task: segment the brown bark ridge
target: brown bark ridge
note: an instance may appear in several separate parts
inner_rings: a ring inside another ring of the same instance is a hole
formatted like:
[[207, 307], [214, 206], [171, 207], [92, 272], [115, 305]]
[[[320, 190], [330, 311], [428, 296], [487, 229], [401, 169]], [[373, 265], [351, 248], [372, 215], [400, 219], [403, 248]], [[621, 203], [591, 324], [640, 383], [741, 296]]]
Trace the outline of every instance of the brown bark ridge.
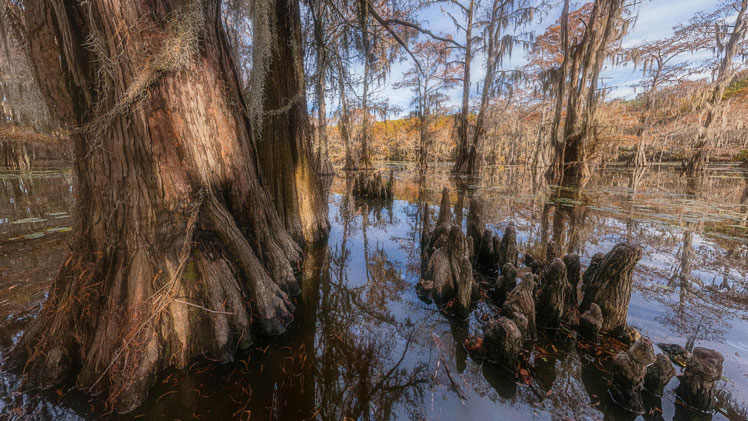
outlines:
[[581, 315], [579, 322], [578, 331], [581, 336], [591, 341], [596, 342], [598, 339], [598, 335], [603, 323], [603, 316], [600, 308], [596, 303], [592, 303], [589, 309]]
[[569, 290], [566, 295], [566, 299], [563, 318], [565, 323], [574, 326], [578, 324], [579, 320], [579, 297], [578, 293], [579, 289], [580, 271], [581, 264], [579, 255], [574, 254], [564, 256], [563, 261], [566, 267]]
[[485, 337], [483, 343], [486, 351], [486, 355], [488, 359], [502, 366], [511, 372], [515, 373], [518, 365], [519, 357], [522, 347], [523, 341], [523, 336], [521, 331], [513, 321], [505, 317], [488, 320], [484, 328]]
[[[8, 366], [23, 369], [27, 387], [47, 387], [67, 380], [93, 394], [104, 392], [117, 412], [128, 412], [142, 402], [157, 373], [170, 366], [183, 367], [195, 356], [202, 355], [229, 362], [238, 348], [250, 347], [257, 333], [281, 334], [291, 320], [294, 308], [289, 298], [300, 291], [292, 269], [300, 262], [301, 249], [287, 231], [262, 183], [246, 110], [222, 25], [219, 0], [143, 1], [90, 0], [84, 3], [51, 0], [27, 2], [25, 11], [30, 51], [39, 71], [39, 82], [62, 122], [75, 128], [72, 132], [76, 199], [74, 235], [70, 251], [39, 315], [9, 354]], [[108, 59], [116, 59], [116, 66], [107, 66]]]
[[427, 235], [428, 241], [424, 244], [426, 247], [422, 249], [422, 254], [425, 250], [427, 256], [429, 256], [437, 249], [444, 246], [446, 243], [453, 224], [452, 214], [450, 205], [449, 190], [445, 187], [442, 192], [438, 217], [434, 230]]
[[522, 333], [525, 340], [533, 340], [536, 336], [535, 311], [534, 291], [536, 283], [532, 274], [525, 273], [522, 280], [508, 295], [501, 309], [501, 314], [513, 320]]
[[613, 248], [604, 258], [595, 272], [585, 293], [580, 310], [585, 311], [590, 308], [591, 303], [596, 303], [601, 309], [604, 320], [601, 332], [606, 333], [615, 331], [622, 332], [625, 328], [633, 281], [632, 276], [635, 265], [642, 258], [642, 251], [639, 246], [620, 243]]
[[604, 253], [597, 253], [591, 257], [591, 261], [587, 268], [584, 272], [582, 276], [582, 284], [581, 288], [582, 292], [585, 292], [587, 288], [591, 283], [593, 278], [599, 267], [605, 257]]
[[501, 267], [508, 263], [516, 267], [518, 266], [518, 251], [516, 237], [516, 230], [513, 223], [510, 222], [503, 234], [498, 250], [496, 250], [497, 254], [498, 265]]
[[505, 300], [507, 294], [515, 288], [517, 283], [518, 270], [510, 263], [505, 263], [501, 269], [501, 275], [497, 277], [495, 285], [495, 295], [494, 297], [496, 304], [501, 305]]
[[264, 81], [265, 93], [263, 100], [264, 118], [261, 139], [256, 146], [263, 178], [287, 231], [298, 241], [315, 241], [326, 236], [329, 231], [327, 216], [327, 200], [324, 196], [318, 174], [311, 158], [310, 142], [311, 128], [308, 117], [304, 79], [301, 30], [299, 4], [297, 0], [274, 0], [276, 39], [270, 64]]
[[467, 241], [461, 230], [457, 226], [452, 226], [446, 243], [431, 255], [424, 277], [425, 281], [433, 281], [433, 297], [439, 305], [447, 304], [454, 299], [455, 314], [463, 319], [468, 317], [472, 301], [473, 293], [477, 288], [473, 277], [472, 268], [469, 257]]
[[637, 341], [625, 352], [621, 352], [614, 357], [612, 371], [613, 377], [610, 392], [613, 399], [618, 405], [636, 414], [644, 414], [644, 406], [641, 395], [645, 378], [647, 371], [647, 366], [655, 362], [655, 356], [652, 343], [647, 338], [642, 338]]
[[677, 396], [690, 405], [702, 411], [709, 411], [713, 410], [715, 402], [715, 384], [722, 376], [724, 358], [722, 354], [714, 350], [698, 347], [693, 349], [693, 355], [687, 364], [683, 374], [679, 377], [680, 383], [676, 390]]
[[566, 296], [569, 292], [570, 288], [568, 284], [566, 267], [560, 258], [556, 258], [545, 268], [541, 283], [541, 289], [536, 306], [537, 313], [536, 317], [538, 325], [549, 328], [555, 328], [559, 326], [565, 309]]
[[467, 220], [467, 236], [473, 240], [473, 250], [479, 250], [485, 225], [483, 221], [483, 201], [478, 197], [474, 197], [470, 199]]

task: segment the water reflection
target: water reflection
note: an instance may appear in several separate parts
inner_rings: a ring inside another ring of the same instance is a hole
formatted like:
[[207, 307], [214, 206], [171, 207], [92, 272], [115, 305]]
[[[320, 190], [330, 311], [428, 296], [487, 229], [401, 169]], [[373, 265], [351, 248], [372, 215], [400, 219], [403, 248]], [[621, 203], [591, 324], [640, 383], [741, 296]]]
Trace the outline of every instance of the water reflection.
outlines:
[[[438, 167], [425, 174], [395, 165], [395, 201], [382, 204], [354, 200], [351, 180], [336, 177], [329, 188], [332, 229], [328, 243], [309, 245], [299, 274], [303, 291], [296, 299], [296, 319], [287, 335], [257, 343], [254, 350], [227, 365], [197, 360], [189, 369], [165, 373], [144, 406], [130, 416], [220, 419], [424, 419], [495, 418], [582, 419], [631, 419], [607, 400], [608, 376], [594, 354], [566, 335], [541, 337], [530, 352], [530, 376], [519, 380], [502, 368], [473, 358], [464, 350], [463, 341], [481, 331], [482, 315], [496, 310], [482, 300], [467, 322], [451, 319], [417, 296], [414, 287], [420, 277], [420, 238], [424, 224], [433, 223], [442, 186], [451, 188], [455, 219], [464, 223], [470, 197], [479, 196], [484, 203], [484, 220], [498, 232], [513, 221], [522, 251], [538, 252], [549, 240], [559, 243], [563, 253], [579, 253], [585, 267], [594, 253], [606, 252], [620, 240], [642, 244], [645, 257], [637, 267], [629, 321], [655, 342], [687, 343], [718, 349], [725, 355], [725, 378], [718, 386], [732, 394], [734, 406], [745, 405], [748, 345], [746, 284], [748, 275], [748, 175], [733, 168], [716, 168], [698, 183], [684, 179], [667, 167], [653, 167], [644, 172], [611, 167], [581, 186], [545, 186], [543, 178], [517, 167], [494, 168], [483, 181], [451, 178], [448, 167]], [[66, 251], [65, 234], [45, 231], [58, 221], [52, 214], [71, 211], [72, 203], [69, 175], [2, 184], [2, 215], [12, 221], [36, 217], [20, 224], [0, 223], [0, 284], [6, 292], [0, 297], [3, 312], [0, 335], [6, 348], [36, 310]], [[13, 381], [7, 380], [0, 394], [2, 417], [22, 417], [41, 405], [63, 414], [94, 418], [106, 413], [96, 402], [66, 391], [34, 395], [14, 395]], [[646, 419], [683, 417], [672, 393], [678, 381], [673, 379], [662, 400], [649, 399], [649, 408], [659, 408]], [[32, 297], [14, 296], [9, 287], [26, 278]], [[44, 229], [45, 237], [22, 238]]]

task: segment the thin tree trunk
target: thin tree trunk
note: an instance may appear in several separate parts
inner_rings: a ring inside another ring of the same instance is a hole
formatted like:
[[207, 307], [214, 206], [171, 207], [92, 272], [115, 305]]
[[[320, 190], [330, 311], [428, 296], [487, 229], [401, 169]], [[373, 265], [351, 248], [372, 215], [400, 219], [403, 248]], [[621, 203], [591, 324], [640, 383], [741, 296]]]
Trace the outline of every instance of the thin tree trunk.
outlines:
[[338, 124], [340, 135], [344, 143], [345, 159], [344, 170], [349, 171], [356, 169], [356, 164], [352, 154], [350, 136], [350, 123], [345, 85], [345, 77], [346, 71], [342, 63], [342, 60], [339, 55], [337, 59], [338, 75], [339, 79], [338, 83], [341, 112], [340, 119]]
[[[203, 355], [229, 362], [238, 348], [249, 348], [257, 332], [281, 334], [292, 318], [294, 307], [289, 298], [300, 291], [292, 269], [300, 260], [301, 250], [287, 231], [262, 183], [240, 86], [221, 24], [219, 0], [147, 1], [91, 0], [85, 3], [51, 0], [27, 2], [25, 11], [31, 60], [37, 64], [36, 78], [63, 123], [80, 128], [72, 131], [76, 199], [74, 236], [69, 254], [40, 314], [9, 354], [8, 365], [23, 369], [26, 383], [43, 388], [68, 380], [91, 393], [105, 392], [117, 411], [129, 412], [144, 399], [158, 372], [171, 366], [184, 367], [194, 356]], [[118, 58], [116, 72], [102, 72], [96, 53]]]
[[470, 0], [467, 12], [467, 17], [465, 51], [463, 74], [463, 86], [461, 112], [458, 130], [458, 139], [459, 143], [454, 168], [454, 173], [464, 173], [467, 171], [466, 164], [469, 152], [468, 137], [469, 100], [470, 84], [470, 72], [472, 57], [472, 32], [473, 22], [474, 0]]

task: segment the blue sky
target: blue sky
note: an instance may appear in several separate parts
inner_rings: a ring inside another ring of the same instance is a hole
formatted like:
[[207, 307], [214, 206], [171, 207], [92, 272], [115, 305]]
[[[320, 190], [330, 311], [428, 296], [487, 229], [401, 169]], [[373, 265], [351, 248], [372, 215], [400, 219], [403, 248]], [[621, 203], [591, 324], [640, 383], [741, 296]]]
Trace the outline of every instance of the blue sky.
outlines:
[[[624, 40], [624, 46], [632, 46], [644, 41], [663, 38], [672, 34], [672, 28], [681, 23], [686, 23], [696, 12], [714, 10], [718, 2], [714, 0], [645, 0], [634, 10], [637, 16], [636, 23]], [[633, 86], [641, 77], [641, 71], [630, 66], [614, 66], [608, 61], [602, 74], [602, 83], [610, 88], [609, 97], [633, 97], [636, 93]], [[412, 95], [408, 89], [395, 89], [391, 86], [400, 80], [402, 75], [413, 63], [405, 56], [403, 61], [394, 64], [389, 79], [386, 84], [378, 89], [379, 97], [399, 106], [404, 110], [404, 114], [411, 109]], [[458, 40], [464, 40], [464, 33], [458, 34], [450, 18], [442, 11], [440, 6], [433, 6], [419, 14], [422, 24], [436, 33], [451, 34]], [[537, 35], [560, 16], [561, 5], [559, 1], [546, 15], [537, 17], [535, 21], [528, 29], [533, 29]], [[483, 77], [483, 56], [477, 56], [472, 63], [471, 80], [475, 81], [471, 87], [471, 98], [477, 96], [478, 83]], [[516, 49], [513, 58], [504, 65], [507, 69], [524, 64], [524, 54]], [[457, 105], [461, 96], [461, 88], [449, 92], [450, 100], [448, 105]], [[703, 57], [695, 56], [684, 56], [683, 59], [695, 60]], [[572, 2], [572, 9], [578, 8], [583, 2]], [[708, 52], [702, 52], [701, 56], [708, 55]]]

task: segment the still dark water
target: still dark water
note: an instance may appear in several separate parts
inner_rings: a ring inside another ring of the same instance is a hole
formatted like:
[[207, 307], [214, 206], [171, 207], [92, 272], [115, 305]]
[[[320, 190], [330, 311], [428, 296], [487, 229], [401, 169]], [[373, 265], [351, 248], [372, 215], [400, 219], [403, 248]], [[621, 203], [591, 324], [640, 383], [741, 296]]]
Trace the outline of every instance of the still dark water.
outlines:
[[[188, 369], [164, 373], [143, 406], [122, 419], [358, 419], [470, 420], [475, 419], [635, 419], [608, 401], [606, 362], [562, 334], [541, 338], [529, 354], [534, 366], [530, 377], [520, 381], [499, 367], [471, 359], [462, 345], [464, 338], [481, 333], [481, 315], [496, 311], [481, 301], [466, 323], [450, 319], [415, 294], [420, 270], [419, 235], [424, 218], [419, 203], [437, 205], [442, 186], [449, 186], [456, 212], [467, 216], [468, 196], [480, 195], [486, 203], [486, 218], [498, 232], [514, 221], [522, 250], [529, 250], [555, 239], [565, 251], [580, 254], [584, 268], [593, 254], [610, 250], [618, 241], [640, 243], [644, 255], [635, 272], [629, 323], [654, 342], [685, 344], [690, 337], [699, 346], [717, 349], [725, 355], [720, 411], [709, 415], [692, 413], [676, 402], [674, 377], [662, 399], [645, 399], [651, 414], [638, 419], [743, 419], [739, 413], [748, 405], [748, 174], [729, 166], [711, 168], [702, 180], [687, 180], [669, 166], [656, 166], [640, 173], [614, 166], [600, 171], [584, 188], [562, 189], [536, 182], [531, 172], [511, 167], [494, 168], [479, 183], [449, 178], [449, 167], [437, 167], [421, 178], [410, 166], [391, 164], [395, 172], [395, 202], [385, 207], [356, 202], [351, 196], [352, 183], [340, 177], [331, 181], [329, 216], [333, 228], [327, 243], [307, 247], [296, 319], [286, 335], [261, 342], [251, 354], [239, 356], [235, 363], [219, 365], [206, 360], [194, 362]], [[4, 354], [35, 315], [66, 253], [73, 201], [71, 172], [63, 169], [23, 175], [0, 172], [0, 345]], [[18, 377], [0, 372], [0, 419], [92, 419], [114, 417], [96, 400], [62, 388], [42, 393], [18, 393]]]

